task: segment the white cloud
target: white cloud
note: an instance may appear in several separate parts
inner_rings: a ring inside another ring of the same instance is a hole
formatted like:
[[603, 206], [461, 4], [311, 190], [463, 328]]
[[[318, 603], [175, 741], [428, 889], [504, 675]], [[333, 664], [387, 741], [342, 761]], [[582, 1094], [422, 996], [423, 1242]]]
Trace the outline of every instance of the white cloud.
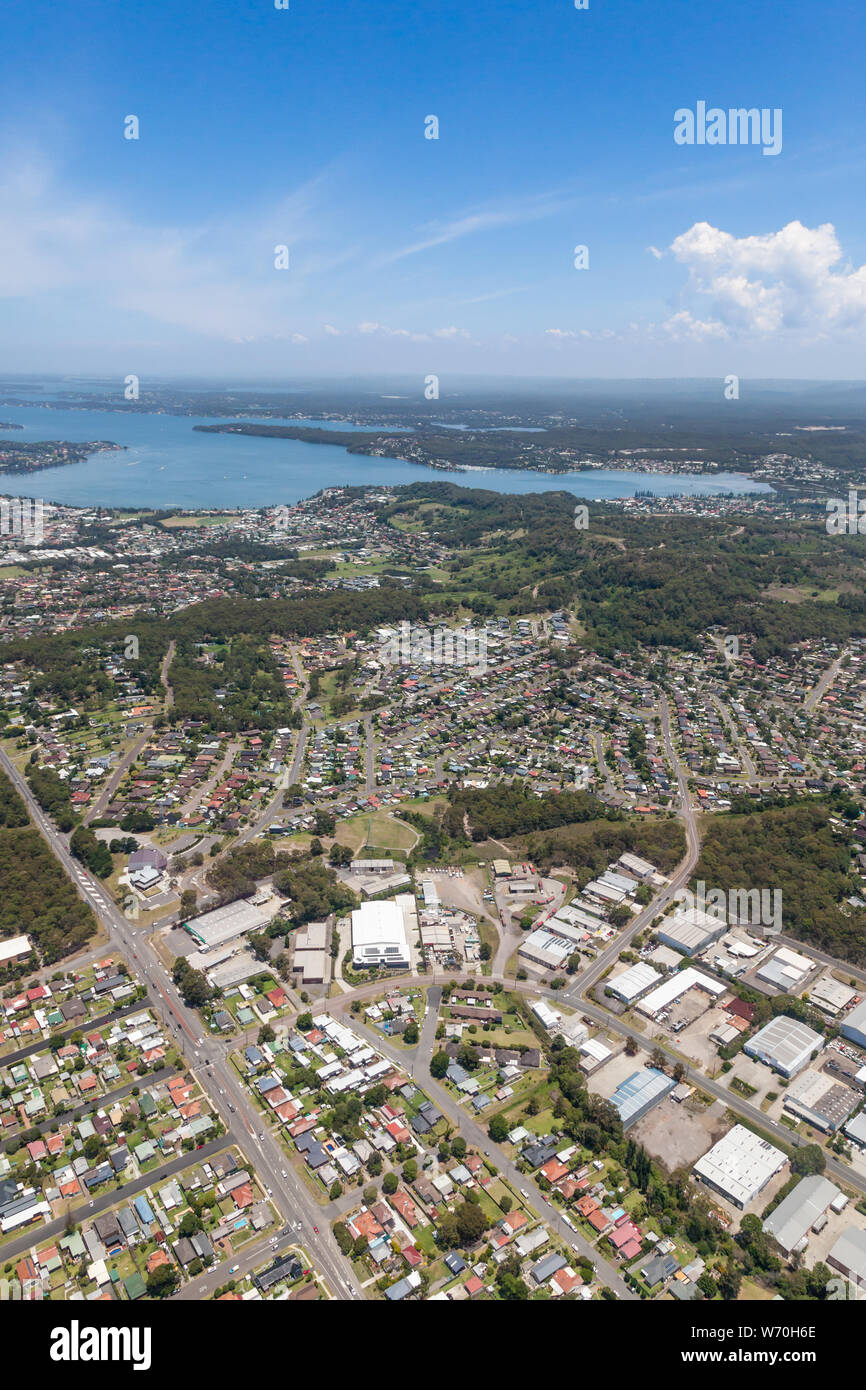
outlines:
[[[792, 332], [807, 339], [866, 327], [866, 265], [855, 269], [844, 262], [834, 226], [828, 222], [814, 229], [794, 220], [775, 233], [738, 238], [705, 222], [697, 223], [675, 239], [670, 248], [677, 261], [689, 268], [689, 279], [683, 295], [711, 301], [713, 336], [719, 327], [735, 332], [750, 332], [764, 336]], [[709, 336], [710, 323], [700, 325]]]
[[[33, 300], [62, 318], [65, 308], [84, 303], [90, 316], [116, 321], [119, 313], [138, 315], [159, 323], [234, 343], [292, 337], [294, 310], [311, 270], [301, 264], [287, 273], [274, 270], [273, 245], [313, 242], [319, 227], [313, 211], [318, 194], [316, 179], [270, 207], [245, 215], [185, 226], [158, 226], [134, 219], [117, 208], [109, 198], [87, 199], [65, 192], [43, 161], [26, 159], [6, 166], [0, 184], [0, 298]], [[339, 260], [347, 254], [343, 248], [335, 253]]]
[[701, 342], [713, 339], [727, 339], [730, 335], [724, 324], [715, 321], [695, 319], [688, 310], [681, 310], [669, 318], [663, 325], [664, 331], [676, 342], [693, 341]]
[[644, 249], [657, 260], [661, 260], [664, 253], [653, 245], [649, 245]]
[[564, 330], [557, 328], [550, 328], [545, 330], [545, 335], [558, 339], [564, 339], [573, 338], [577, 336], [572, 330]]
[[366, 321], [358, 324], [358, 332], [366, 336], [375, 336], [387, 338], [401, 338], [415, 342], [424, 342], [430, 340], [430, 334], [419, 332], [414, 332], [401, 328], [393, 328], [376, 322]]
[[430, 224], [426, 235], [414, 242], [383, 257], [380, 264], [387, 264], [435, 247], [449, 243], [475, 233], [540, 220], [553, 214], [568, 205], [568, 201], [556, 195], [547, 194], [530, 197], [520, 203], [470, 212], [446, 222]]

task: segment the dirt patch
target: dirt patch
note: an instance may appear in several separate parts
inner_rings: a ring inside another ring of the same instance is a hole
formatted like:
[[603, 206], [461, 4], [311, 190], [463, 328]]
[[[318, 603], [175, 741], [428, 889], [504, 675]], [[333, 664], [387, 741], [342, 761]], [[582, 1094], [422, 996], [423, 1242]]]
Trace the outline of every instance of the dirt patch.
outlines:
[[691, 1167], [730, 1127], [725, 1118], [725, 1109], [719, 1101], [708, 1107], [690, 1108], [688, 1102], [678, 1103], [668, 1097], [661, 1101], [629, 1130], [629, 1136], [642, 1144], [652, 1156], [660, 1160], [669, 1173], [680, 1167]]

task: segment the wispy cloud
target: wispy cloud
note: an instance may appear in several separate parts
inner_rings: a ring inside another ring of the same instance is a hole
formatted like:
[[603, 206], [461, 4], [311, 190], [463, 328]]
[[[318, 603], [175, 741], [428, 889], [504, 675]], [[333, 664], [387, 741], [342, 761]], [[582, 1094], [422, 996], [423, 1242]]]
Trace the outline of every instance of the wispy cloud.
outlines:
[[446, 222], [428, 224], [425, 236], [380, 258], [378, 264], [388, 264], [436, 247], [482, 232], [540, 220], [555, 214], [573, 202], [573, 197], [559, 194], [533, 195], [517, 203], [471, 211]]

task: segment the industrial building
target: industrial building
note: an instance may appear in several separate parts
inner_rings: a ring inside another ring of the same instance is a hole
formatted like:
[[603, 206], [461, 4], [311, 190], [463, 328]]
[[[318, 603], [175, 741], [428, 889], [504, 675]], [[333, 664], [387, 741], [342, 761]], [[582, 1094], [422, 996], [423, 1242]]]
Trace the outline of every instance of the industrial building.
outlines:
[[786, 1154], [742, 1125], [736, 1125], [701, 1158], [694, 1165], [693, 1172], [700, 1181], [742, 1210], [759, 1194], [787, 1162]]
[[835, 1017], [850, 1005], [857, 996], [854, 990], [829, 976], [824, 976], [813, 983], [809, 990], [809, 1001], [823, 1012], [831, 1016]]
[[441, 907], [441, 897], [438, 892], [438, 888], [432, 878], [426, 878], [421, 880], [421, 893], [425, 908], [432, 911], [437, 910]]
[[840, 1024], [840, 1030], [845, 1038], [866, 1049], [866, 1000], [864, 1000], [854, 1008]]
[[866, 1286], [866, 1231], [856, 1227], [849, 1227], [837, 1240], [827, 1256], [827, 1263], [861, 1286]]
[[727, 986], [690, 966], [673, 975], [638, 1002], [637, 1007], [640, 1012], [652, 1018], [662, 1011], [693, 988], [699, 988], [715, 1000], [727, 992]]
[[676, 1084], [673, 1078], [654, 1068], [650, 1067], [635, 1072], [620, 1084], [611, 1097], [611, 1104], [618, 1110], [624, 1129], [636, 1122], [646, 1114], [666, 1095], [673, 1090]]
[[822, 1175], [804, 1177], [764, 1222], [764, 1231], [773, 1237], [788, 1255], [806, 1238], [807, 1234], [842, 1195], [839, 1188]]
[[624, 852], [617, 862], [617, 868], [641, 881], [650, 880], [656, 872], [655, 868], [652, 864], [629, 852]]
[[715, 917], [699, 908], [679, 908], [672, 916], [663, 920], [656, 932], [661, 943], [684, 955], [691, 957], [701, 952], [718, 940], [727, 930], [727, 923], [722, 919]]
[[844, 1126], [844, 1132], [847, 1137], [860, 1148], [866, 1150], [866, 1112], [862, 1112]]
[[247, 950], [242, 950], [207, 972], [207, 980], [215, 987], [223, 990], [243, 982], [255, 975], [262, 973], [265, 968], [262, 963]]
[[241, 899], [205, 913], [184, 924], [187, 932], [205, 949], [214, 949], [236, 939], [250, 931], [258, 931], [269, 922], [270, 916], [251, 900]]
[[398, 902], [392, 901], [364, 902], [360, 908], [351, 912], [352, 949], [355, 968], [365, 969], [386, 966], [393, 968], [408, 968], [411, 959], [403, 913]]
[[637, 962], [615, 977], [606, 981], [606, 988], [626, 1004], [630, 1004], [663, 979], [660, 973], [644, 962]]
[[796, 993], [801, 989], [811, 971], [816, 967], [814, 960], [786, 947], [782, 947], [760, 964], [756, 972], [756, 979], [784, 993]]
[[4, 967], [11, 963], [27, 958], [34, 949], [29, 939], [25, 934], [0, 941], [0, 968]]
[[311, 922], [291, 935], [292, 953], [292, 972], [300, 975], [302, 984], [326, 984], [330, 978], [330, 957], [328, 951], [328, 927], [326, 922]]
[[607, 1062], [613, 1054], [612, 1049], [596, 1037], [589, 1038], [578, 1044], [580, 1059], [579, 1065], [581, 1070], [588, 1075], [595, 1071]]
[[756, 1058], [788, 1078], [797, 1075], [809, 1061], [813, 1052], [820, 1052], [824, 1046], [824, 1039], [801, 1021], [779, 1014], [743, 1046], [746, 1054]]
[[561, 968], [574, 948], [572, 944], [561, 937], [554, 934], [545, 928], [538, 928], [529, 934], [518, 948], [518, 957], [542, 968], [555, 970]]
[[835, 1132], [849, 1117], [860, 1103], [862, 1096], [827, 1072], [808, 1068], [795, 1079], [785, 1093], [784, 1109], [806, 1120], [826, 1133]]

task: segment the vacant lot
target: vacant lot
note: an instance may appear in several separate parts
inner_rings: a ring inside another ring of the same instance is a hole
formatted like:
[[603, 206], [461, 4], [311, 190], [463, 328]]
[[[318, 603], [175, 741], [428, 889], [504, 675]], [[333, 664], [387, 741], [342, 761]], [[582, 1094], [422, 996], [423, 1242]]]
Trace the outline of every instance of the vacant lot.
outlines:
[[730, 1127], [725, 1118], [725, 1109], [719, 1101], [708, 1107], [696, 1103], [672, 1101], [669, 1097], [662, 1100], [629, 1130], [629, 1136], [643, 1144], [649, 1153], [660, 1160], [669, 1172], [684, 1166], [691, 1167]]

